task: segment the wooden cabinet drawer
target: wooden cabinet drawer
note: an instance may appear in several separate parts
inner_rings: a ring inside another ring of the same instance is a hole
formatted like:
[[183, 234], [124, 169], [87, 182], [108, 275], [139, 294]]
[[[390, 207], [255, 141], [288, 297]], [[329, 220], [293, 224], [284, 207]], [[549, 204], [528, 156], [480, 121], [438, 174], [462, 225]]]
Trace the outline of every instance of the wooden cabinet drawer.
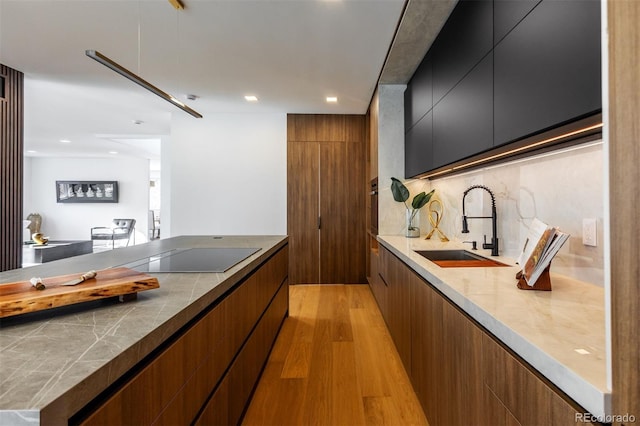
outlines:
[[219, 425], [238, 424], [243, 414], [252, 392], [257, 383], [258, 379], [288, 308], [288, 284], [284, 283], [266, 312], [261, 319], [256, 328], [234, 361], [231, 367], [195, 422], [196, 425]]
[[[575, 404], [563, 398], [560, 391], [553, 388], [527, 365], [494, 340], [490, 335], [484, 333], [482, 341], [482, 353], [485, 384], [488, 392], [491, 392], [518, 422], [523, 425], [531, 425], [552, 424], [556, 425], [575, 424], [587, 424], [579, 420], [577, 414], [586, 412]], [[493, 413], [487, 412], [488, 417]], [[491, 424], [488, 420], [485, 424]]]
[[397, 349], [406, 371], [410, 376], [411, 368], [411, 341], [410, 294], [411, 284], [409, 278], [409, 270], [404, 263], [386, 249], [382, 247], [381, 252], [381, 277], [386, 285], [386, 310], [383, 315], [387, 324], [389, 331]]
[[[189, 379], [215, 352], [223, 356], [220, 343], [227, 337], [224, 332], [216, 333], [212, 330], [224, 330], [223, 323], [225, 309], [220, 305], [211, 311], [200, 321], [194, 325], [160, 354], [120, 389], [89, 417], [83, 423], [87, 425], [129, 424], [133, 425], [150, 424], [163, 412]], [[206, 394], [199, 398], [202, 404]]]

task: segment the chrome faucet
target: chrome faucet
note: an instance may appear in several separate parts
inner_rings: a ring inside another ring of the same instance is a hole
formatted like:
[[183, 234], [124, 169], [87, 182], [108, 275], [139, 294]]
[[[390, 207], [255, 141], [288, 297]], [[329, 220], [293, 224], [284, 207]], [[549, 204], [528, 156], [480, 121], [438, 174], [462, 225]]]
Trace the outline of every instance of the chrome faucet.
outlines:
[[[498, 256], [497, 220], [497, 213], [494, 193], [487, 187], [482, 185], [473, 185], [466, 190], [463, 195], [462, 208], [462, 233], [469, 233], [467, 219], [492, 219], [492, 239], [491, 243], [486, 243], [486, 234], [484, 237], [484, 242], [482, 245], [483, 249], [491, 249], [491, 256]], [[486, 191], [491, 195], [492, 209], [492, 216], [466, 216], [465, 207], [465, 198], [470, 191], [478, 188]]]

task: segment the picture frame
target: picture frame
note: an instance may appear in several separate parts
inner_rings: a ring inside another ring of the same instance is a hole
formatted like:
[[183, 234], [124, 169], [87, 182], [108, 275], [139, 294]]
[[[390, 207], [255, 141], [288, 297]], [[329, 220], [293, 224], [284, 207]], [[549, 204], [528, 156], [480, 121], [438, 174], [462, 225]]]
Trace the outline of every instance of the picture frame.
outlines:
[[118, 203], [119, 194], [117, 181], [56, 181], [56, 197], [57, 203]]

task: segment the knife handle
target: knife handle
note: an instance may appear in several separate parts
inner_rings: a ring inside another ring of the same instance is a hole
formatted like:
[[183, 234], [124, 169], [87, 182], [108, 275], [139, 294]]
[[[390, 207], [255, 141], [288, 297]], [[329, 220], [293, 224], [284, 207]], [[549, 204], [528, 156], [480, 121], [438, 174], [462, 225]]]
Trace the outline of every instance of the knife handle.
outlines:
[[83, 280], [83, 281], [94, 278], [96, 277], [97, 273], [95, 270], [92, 270], [82, 275], [81, 277]]

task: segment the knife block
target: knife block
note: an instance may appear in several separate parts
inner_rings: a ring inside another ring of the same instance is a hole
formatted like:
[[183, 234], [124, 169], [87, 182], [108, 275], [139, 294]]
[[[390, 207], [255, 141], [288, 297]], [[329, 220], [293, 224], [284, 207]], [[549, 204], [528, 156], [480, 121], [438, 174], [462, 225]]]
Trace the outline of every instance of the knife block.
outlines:
[[551, 291], [552, 289], [550, 277], [550, 264], [544, 270], [538, 279], [533, 286], [528, 285], [521, 270], [516, 274], [517, 284], [517, 288], [523, 290], [528, 290]]

